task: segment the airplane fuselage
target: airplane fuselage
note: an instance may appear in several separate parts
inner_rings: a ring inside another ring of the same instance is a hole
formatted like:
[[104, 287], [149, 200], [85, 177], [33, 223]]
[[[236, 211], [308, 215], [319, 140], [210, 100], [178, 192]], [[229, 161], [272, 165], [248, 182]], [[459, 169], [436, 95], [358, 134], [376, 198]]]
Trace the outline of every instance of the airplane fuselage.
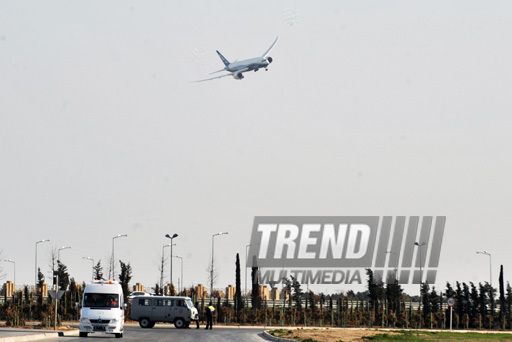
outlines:
[[223, 69], [216, 71], [210, 74], [213, 74], [225, 71], [229, 73], [223, 75], [217, 76], [211, 78], [195, 81], [196, 82], [201, 82], [221, 78], [228, 76], [232, 76], [234, 79], [239, 80], [243, 79], [244, 77], [243, 73], [251, 71], [258, 71], [261, 67], [268, 71], [268, 66], [274, 60], [268, 55], [276, 43], [278, 38], [276, 37], [275, 41], [272, 44], [262, 56], [244, 60], [240, 61], [231, 62], [222, 55], [218, 50], [216, 51], [219, 57], [223, 62], [225, 67]]
[[243, 72], [255, 70], [262, 68], [267, 68], [269, 64], [269, 63], [266, 58], [256, 57], [258, 58], [254, 58], [230, 63], [226, 68], [226, 71], [233, 72], [231, 73], [235, 73], [238, 71], [243, 71]]

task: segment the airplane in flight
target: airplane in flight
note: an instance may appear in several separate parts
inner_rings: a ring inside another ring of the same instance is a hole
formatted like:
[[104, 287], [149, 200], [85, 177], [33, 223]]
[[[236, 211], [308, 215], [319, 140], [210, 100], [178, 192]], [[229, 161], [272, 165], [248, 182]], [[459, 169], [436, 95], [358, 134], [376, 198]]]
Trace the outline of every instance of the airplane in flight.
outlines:
[[236, 60], [233, 62], [229, 62], [218, 50], [216, 51], [225, 66], [223, 69], [216, 71], [210, 74], [226, 71], [229, 73], [218, 76], [206, 79], [195, 81], [193, 82], [200, 82], [212, 80], [222, 78], [228, 76], [232, 76], [234, 79], [239, 80], [243, 79], [244, 77], [243, 73], [250, 71], [257, 71], [263, 68], [268, 72], [268, 66], [273, 61], [272, 57], [268, 56], [271, 51], [275, 45], [278, 39], [277, 36], [275, 40], [272, 44], [265, 52], [262, 56], [240, 61]]

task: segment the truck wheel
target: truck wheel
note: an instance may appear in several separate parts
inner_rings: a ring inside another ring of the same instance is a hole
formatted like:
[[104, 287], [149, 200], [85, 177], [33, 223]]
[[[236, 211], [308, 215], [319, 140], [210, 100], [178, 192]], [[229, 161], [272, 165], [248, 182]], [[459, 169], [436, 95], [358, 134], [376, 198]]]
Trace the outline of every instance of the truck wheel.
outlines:
[[185, 327], [185, 322], [183, 318], [177, 318], [174, 322], [174, 324], [177, 329], [181, 329]]
[[153, 323], [147, 318], [141, 318], [139, 322], [140, 327], [143, 328], [151, 328], [155, 325], [152, 326], [151, 324]]
[[79, 337], [87, 337], [88, 335], [88, 333], [86, 332], [79, 332]]

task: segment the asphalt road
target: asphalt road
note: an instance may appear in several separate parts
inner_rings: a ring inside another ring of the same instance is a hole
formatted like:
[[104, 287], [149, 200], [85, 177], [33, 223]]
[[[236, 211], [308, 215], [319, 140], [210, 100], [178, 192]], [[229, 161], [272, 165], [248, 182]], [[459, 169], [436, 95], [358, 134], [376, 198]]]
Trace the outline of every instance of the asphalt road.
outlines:
[[203, 328], [197, 329], [193, 328], [189, 329], [176, 329], [171, 325], [158, 325], [151, 329], [145, 329], [135, 326], [125, 326], [123, 339], [115, 339], [114, 335], [102, 334], [91, 334], [86, 338], [82, 338], [73, 336], [45, 339], [45, 342], [76, 342], [98, 341], [98, 342], [110, 340], [122, 341], [135, 341], [162, 342], [166, 341], [187, 342], [199, 342], [203, 341], [214, 342], [237, 341], [244, 342], [258, 342], [267, 341], [262, 336], [263, 328], [231, 328], [215, 327], [211, 330], [206, 330]]

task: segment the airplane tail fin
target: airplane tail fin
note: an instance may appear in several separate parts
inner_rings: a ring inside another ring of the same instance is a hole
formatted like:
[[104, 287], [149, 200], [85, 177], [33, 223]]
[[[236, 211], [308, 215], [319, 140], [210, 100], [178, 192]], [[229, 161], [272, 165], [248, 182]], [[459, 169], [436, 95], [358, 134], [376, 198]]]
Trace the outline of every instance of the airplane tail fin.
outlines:
[[231, 63], [217, 50], [218, 51], [216, 51], [219, 56], [226, 67]]

